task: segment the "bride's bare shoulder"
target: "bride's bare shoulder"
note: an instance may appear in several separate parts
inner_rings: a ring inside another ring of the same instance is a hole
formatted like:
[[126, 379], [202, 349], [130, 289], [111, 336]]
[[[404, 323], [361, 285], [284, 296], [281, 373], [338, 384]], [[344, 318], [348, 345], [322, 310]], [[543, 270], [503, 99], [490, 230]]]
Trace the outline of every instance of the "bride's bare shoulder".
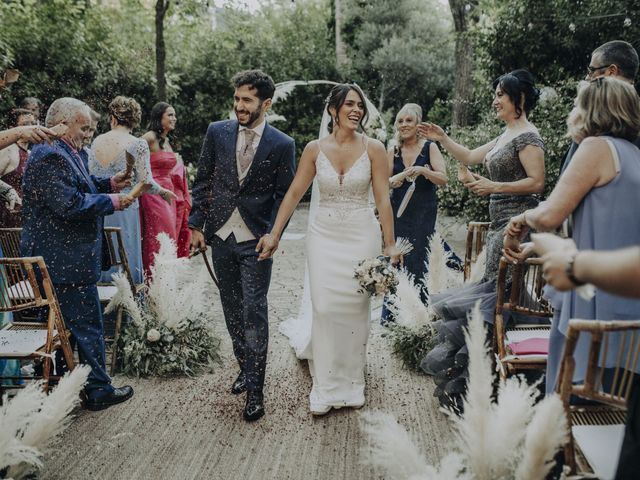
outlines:
[[320, 150], [320, 141], [318, 140], [314, 140], [312, 141], [311, 141], [305, 146], [304, 153], [315, 154], [317, 154]]
[[367, 149], [369, 155], [382, 155], [386, 157], [387, 152], [382, 142], [376, 139], [372, 138], [368, 138], [367, 143]]

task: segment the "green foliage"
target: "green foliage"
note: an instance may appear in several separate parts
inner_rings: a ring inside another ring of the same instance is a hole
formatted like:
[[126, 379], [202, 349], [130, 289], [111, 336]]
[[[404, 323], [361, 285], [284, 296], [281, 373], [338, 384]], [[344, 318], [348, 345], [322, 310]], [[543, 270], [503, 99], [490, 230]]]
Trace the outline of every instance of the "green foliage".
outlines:
[[603, 43], [616, 39], [626, 40], [637, 46], [637, 40], [640, 36], [640, 11], [632, 0], [551, 0], [539, 1], [517, 0], [485, 0], [482, 7], [485, 13], [477, 31], [480, 58], [491, 78], [517, 68], [527, 68], [536, 75], [539, 81], [550, 85], [567, 79], [584, 77], [592, 50]]
[[389, 329], [389, 336], [391, 341], [393, 354], [399, 357], [402, 361], [404, 366], [412, 370], [420, 373], [424, 373], [420, 368], [420, 362], [426, 355], [437, 343], [434, 330], [431, 325], [425, 325], [416, 330], [396, 324], [390, 324]]
[[437, 1], [429, 0], [346, 0], [344, 34], [348, 45], [347, 52], [350, 62], [345, 74], [365, 88], [378, 105], [380, 110], [391, 109], [394, 115], [407, 101], [421, 104], [425, 112], [429, 110], [436, 98], [446, 96], [453, 83], [453, 38], [451, 32], [451, 19], [448, 10]]

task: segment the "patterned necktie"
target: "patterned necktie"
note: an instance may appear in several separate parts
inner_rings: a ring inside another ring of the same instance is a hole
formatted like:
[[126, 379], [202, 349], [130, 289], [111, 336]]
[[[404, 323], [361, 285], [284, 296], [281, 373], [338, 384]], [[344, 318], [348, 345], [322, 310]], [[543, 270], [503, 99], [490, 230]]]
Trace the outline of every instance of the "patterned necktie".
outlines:
[[255, 154], [253, 143], [254, 137], [256, 135], [254, 131], [249, 129], [243, 129], [244, 140], [244, 144], [241, 151], [240, 150], [239, 159], [240, 173], [244, 174], [251, 164], [252, 161]]

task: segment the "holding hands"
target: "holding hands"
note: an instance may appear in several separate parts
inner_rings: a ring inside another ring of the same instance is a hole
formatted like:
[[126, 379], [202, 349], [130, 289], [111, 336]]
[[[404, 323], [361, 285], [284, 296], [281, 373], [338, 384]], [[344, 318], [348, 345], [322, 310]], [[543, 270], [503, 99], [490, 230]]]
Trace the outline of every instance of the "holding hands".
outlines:
[[276, 251], [279, 245], [279, 240], [274, 234], [268, 233], [261, 237], [256, 247], [256, 250], [259, 254], [258, 261], [266, 260], [272, 258]]

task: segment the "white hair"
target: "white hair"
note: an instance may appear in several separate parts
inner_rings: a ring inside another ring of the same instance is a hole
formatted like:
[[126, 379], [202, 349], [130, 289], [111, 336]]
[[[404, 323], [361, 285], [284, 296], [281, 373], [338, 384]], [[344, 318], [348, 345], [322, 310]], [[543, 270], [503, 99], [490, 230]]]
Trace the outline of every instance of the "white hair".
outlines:
[[83, 102], [77, 99], [69, 97], [64, 97], [55, 100], [49, 108], [46, 115], [45, 124], [46, 127], [51, 127], [68, 120], [72, 118], [78, 111], [82, 111], [88, 115], [90, 115], [91, 109]]
[[400, 110], [397, 114], [395, 119], [394, 126], [394, 142], [398, 147], [402, 147], [403, 142], [400, 136], [400, 133], [398, 129], [400, 119], [405, 116], [410, 115], [414, 118], [418, 125], [422, 120], [422, 108], [418, 104], [412, 103], [406, 103]]

